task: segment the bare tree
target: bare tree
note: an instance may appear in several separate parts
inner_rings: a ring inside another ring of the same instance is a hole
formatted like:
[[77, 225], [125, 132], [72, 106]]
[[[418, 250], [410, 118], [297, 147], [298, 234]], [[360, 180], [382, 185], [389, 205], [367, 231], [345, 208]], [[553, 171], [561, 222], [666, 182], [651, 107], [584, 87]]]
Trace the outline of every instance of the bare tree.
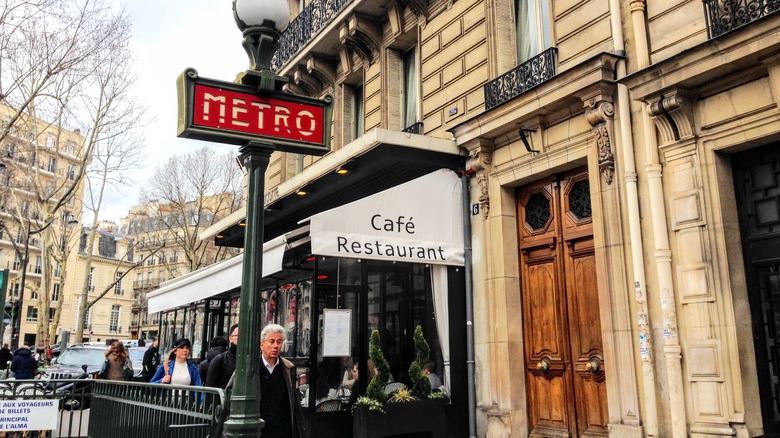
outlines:
[[[26, 266], [30, 236], [41, 236], [41, 283], [24, 286], [37, 289], [38, 343], [50, 343], [49, 317], [52, 270], [65, 254], [55, 232], [63, 220], [67, 223], [65, 211], [79, 218], [85, 173], [96, 149], [111, 141], [133, 123], [128, 117], [128, 86], [123, 80], [132, 58], [128, 44], [130, 21], [124, 10], [116, 9], [109, 0], [76, 0], [67, 2], [47, 0], [3, 0], [0, 6], [0, 94], [2, 109], [0, 128], [0, 139], [19, 159], [3, 161], [18, 176], [6, 190], [14, 225], [9, 225], [25, 235], [24, 261]], [[115, 126], [118, 120], [128, 121], [124, 128]], [[37, 160], [49, 156], [48, 165]], [[66, 170], [61, 162], [70, 163]]]
[[211, 242], [203, 241], [198, 237], [202, 231], [239, 208], [242, 197], [243, 183], [243, 171], [236, 163], [234, 154], [230, 152], [217, 153], [207, 147], [182, 156], [172, 156], [156, 169], [141, 195], [142, 203], [156, 206], [151, 217], [153, 224], [149, 229], [157, 230], [158, 241], [167, 241], [174, 251], [184, 255], [184, 272], [175, 271], [182, 263], [172, 263], [171, 257], [165, 257], [162, 261], [170, 269], [169, 274], [173, 277], [189, 272], [223, 259], [234, 252], [219, 252]]

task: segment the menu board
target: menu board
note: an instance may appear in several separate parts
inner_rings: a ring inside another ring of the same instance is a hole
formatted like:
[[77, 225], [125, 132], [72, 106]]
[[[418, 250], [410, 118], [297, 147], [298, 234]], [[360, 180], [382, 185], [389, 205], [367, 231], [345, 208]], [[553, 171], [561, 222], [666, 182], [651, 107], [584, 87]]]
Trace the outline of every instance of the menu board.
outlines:
[[337, 357], [350, 356], [351, 336], [351, 309], [323, 309], [323, 357]]

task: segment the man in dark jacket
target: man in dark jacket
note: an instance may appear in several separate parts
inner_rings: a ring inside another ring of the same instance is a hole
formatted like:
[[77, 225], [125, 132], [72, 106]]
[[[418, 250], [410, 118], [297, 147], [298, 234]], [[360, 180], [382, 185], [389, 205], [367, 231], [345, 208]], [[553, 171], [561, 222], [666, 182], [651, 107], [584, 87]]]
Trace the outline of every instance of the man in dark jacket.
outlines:
[[205, 358], [199, 363], [198, 368], [202, 383], [205, 382], [208, 374], [209, 365], [210, 361], [220, 354], [226, 351], [228, 346], [228, 341], [222, 336], [216, 336], [210, 343], [210, 348], [207, 352]]
[[14, 373], [14, 377], [18, 380], [33, 379], [37, 370], [38, 366], [37, 360], [33, 356], [28, 344], [24, 345], [14, 352], [11, 369]]
[[142, 377], [144, 381], [149, 382], [156, 372], [158, 367], [161, 364], [159, 351], [158, 349], [159, 341], [155, 336], [152, 341], [152, 345], [145, 351], [142, 363], [143, 367], [142, 372]]
[[229, 334], [229, 339], [230, 343], [227, 350], [210, 360], [206, 380], [204, 380], [204, 386], [225, 389], [235, 369], [236, 363], [236, 354], [238, 331], [238, 324], [234, 324], [230, 327]]
[[2, 348], [0, 348], [0, 370], [5, 370], [9, 367], [9, 362], [13, 360], [13, 356], [9, 348], [8, 344], [3, 344]]

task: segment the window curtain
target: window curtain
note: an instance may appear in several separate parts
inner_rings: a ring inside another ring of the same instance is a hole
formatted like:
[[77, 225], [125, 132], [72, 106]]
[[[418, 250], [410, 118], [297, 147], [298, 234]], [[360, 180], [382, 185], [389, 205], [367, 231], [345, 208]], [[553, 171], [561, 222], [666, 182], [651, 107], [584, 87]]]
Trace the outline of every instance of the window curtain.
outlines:
[[418, 75], [416, 48], [413, 48], [404, 53], [403, 61], [404, 63], [404, 113], [403, 128], [407, 128], [417, 122], [418, 117], [417, 113], [418, 87], [419, 80]]
[[431, 265], [431, 277], [436, 325], [439, 338], [444, 366], [444, 373], [441, 377], [448, 394], [451, 394], [450, 371], [450, 355], [448, 301], [448, 283], [447, 266], [441, 265]]
[[539, 35], [537, 9], [535, 5], [535, 0], [515, 0], [516, 43], [518, 60], [518, 64], [526, 61], [539, 53], [539, 44], [537, 36]]

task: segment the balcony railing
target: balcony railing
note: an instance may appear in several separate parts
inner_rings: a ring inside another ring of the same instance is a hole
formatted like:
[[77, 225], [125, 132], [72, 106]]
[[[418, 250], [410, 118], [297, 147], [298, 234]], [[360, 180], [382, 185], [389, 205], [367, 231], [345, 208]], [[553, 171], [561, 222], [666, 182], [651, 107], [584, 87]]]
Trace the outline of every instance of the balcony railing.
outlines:
[[416, 122], [405, 128], [403, 131], [404, 132], [415, 134], [422, 134], [423, 132], [423, 122]]
[[780, 10], [780, 1], [776, 0], [704, 0], [705, 14], [707, 21], [707, 25], [708, 35], [710, 39], [726, 33], [752, 22], [774, 13]]
[[150, 279], [135, 280], [133, 284], [133, 288], [136, 289], [157, 288], [163, 280], [162, 278], [148, 278]]
[[485, 101], [485, 109], [490, 110], [510, 100], [552, 78], [555, 74], [555, 62], [557, 49], [550, 48], [484, 85]]
[[278, 49], [271, 63], [271, 69], [278, 70], [286, 64], [342, 11], [352, 0], [315, 0], [306, 7], [288, 26], [281, 36]]

